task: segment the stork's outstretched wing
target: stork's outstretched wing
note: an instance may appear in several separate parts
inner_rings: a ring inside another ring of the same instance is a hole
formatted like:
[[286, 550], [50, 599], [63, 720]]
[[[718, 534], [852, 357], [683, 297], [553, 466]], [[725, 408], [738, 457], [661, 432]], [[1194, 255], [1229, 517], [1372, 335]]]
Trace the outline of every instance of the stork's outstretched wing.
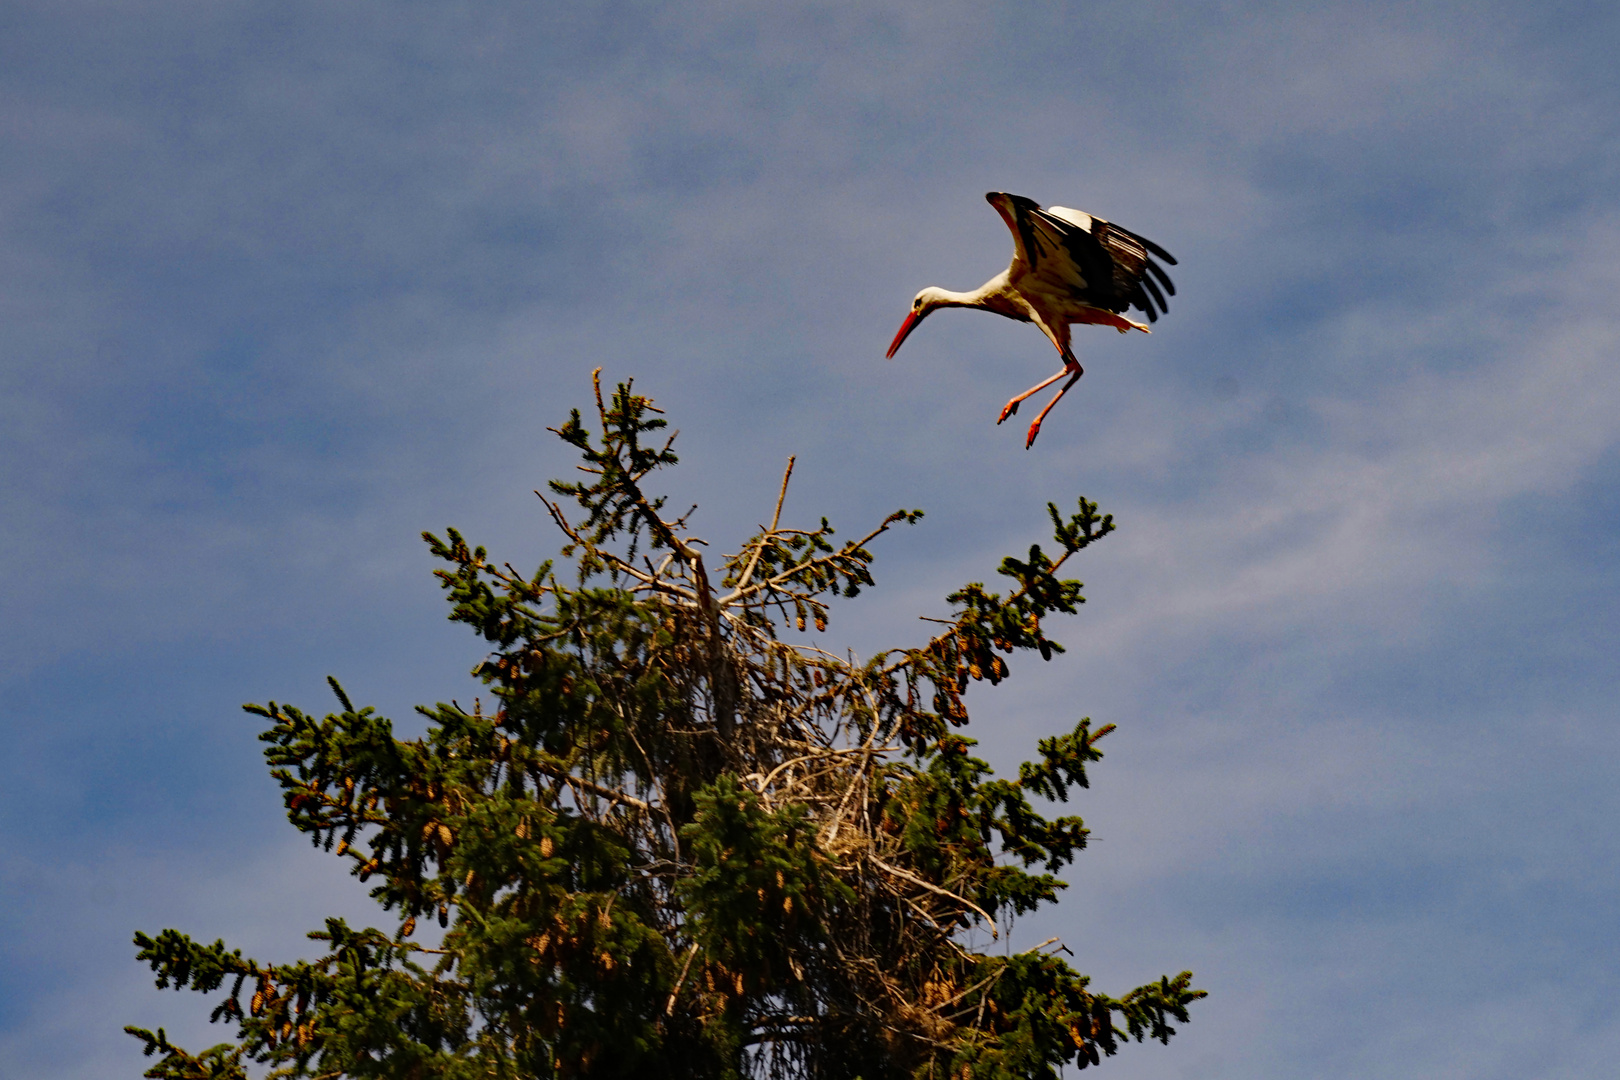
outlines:
[[1172, 282], [1155, 257], [1175, 266], [1176, 259], [1156, 244], [1118, 226], [1080, 211], [1059, 207], [1044, 209], [1030, 199], [1006, 194], [1006, 208], [1015, 248], [1013, 270], [1033, 274], [1085, 303], [1117, 313], [1134, 306], [1142, 310], [1153, 323], [1167, 307], [1165, 296], [1176, 294]]

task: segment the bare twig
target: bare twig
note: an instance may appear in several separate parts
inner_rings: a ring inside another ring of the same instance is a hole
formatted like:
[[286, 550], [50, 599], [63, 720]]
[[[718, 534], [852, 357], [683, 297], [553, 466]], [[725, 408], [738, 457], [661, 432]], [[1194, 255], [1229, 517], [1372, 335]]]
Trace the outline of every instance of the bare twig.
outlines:
[[[820, 840], [823, 845], [830, 844], [840, 830], [845, 808], [857, 787], [865, 777], [865, 769], [862, 768], [848, 786], [830, 823], [830, 831]], [[859, 751], [869, 755], [874, 752], [873, 745], [881, 729], [876, 703], [872, 700], [869, 688], [863, 685], [862, 692], [866, 695], [869, 707], [872, 711], [872, 723], [870, 735]]]
[[569, 785], [577, 790], [612, 802], [631, 806], [643, 811], [648, 811], [652, 808], [649, 803], [635, 797], [576, 776], [564, 768], [541, 761], [531, 760], [526, 764], [533, 769]]
[[[860, 755], [875, 752], [868, 746], [852, 748], [816, 748], [813, 752], [790, 759], [777, 766], [759, 782], [759, 791], [762, 793], [768, 788], [772, 780], [784, 769], [801, 762], [832, 756]], [[877, 748], [877, 753], [891, 749], [887, 747]]]
[[933, 884], [903, 869], [891, 865], [868, 853], [869, 860], [879, 868], [913, 883], [929, 891], [960, 903], [978, 913], [991, 928], [993, 939], [999, 939], [999, 931], [995, 922], [987, 912], [967, 899]]
[[783, 477], [771, 524], [756, 546], [747, 568], [738, 580], [737, 585], [733, 592], [721, 600], [722, 606], [737, 596], [737, 591], [747, 586], [761, 558], [769, 537], [776, 535], [779, 523], [780, 515], [794, 466], [795, 456], [790, 455]]
[[672, 1015], [680, 990], [689, 971], [692, 962], [699, 949], [699, 945], [695, 941], [688, 951], [685, 962], [668, 998], [665, 1011], [666, 1016]]

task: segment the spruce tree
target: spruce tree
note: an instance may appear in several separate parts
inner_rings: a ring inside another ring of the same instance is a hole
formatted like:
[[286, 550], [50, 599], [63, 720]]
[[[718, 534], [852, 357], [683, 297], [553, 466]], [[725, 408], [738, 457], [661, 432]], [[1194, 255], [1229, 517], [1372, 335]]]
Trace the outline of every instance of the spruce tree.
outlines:
[[1000, 683], [1014, 653], [1060, 654], [1047, 619], [1078, 611], [1081, 583], [1057, 576], [1074, 555], [1113, 532], [1113, 519], [1083, 498], [1070, 516], [1048, 505], [1054, 546], [1001, 562], [1004, 594], [975, 583], [955, 591], [932, 639], [859, 660], [814, 648], [782, 628], [825, 630], [831, 602], [871, 587], [872, 542], [922, 513], [898, 510], [858, 539], [838, 543], [826, 519], [811, 529], [781, 524], [791, 460], [769, 526], [711, 565], [701, 543], [646, 484], [678, 460], [658, 409], [624, 383], [606, 400], [596, 382], [596, 432], [576, 412], [555, 432], [581, 456], [581, 477], [552, 483], [543, 503], [562, 535], [561, 557], [525, 575], [452, 531], [426, 536], [455, 619], [488, 641], [488, 656], [474, 671], [489, 699], [420, 709], [430, 725], [422, 738], [397, 739], [388, 720], [354, 704], [333, 680], [339, 711], [320, 717], [284, 704], [251, 705], [291, 823], [370, 885], [391, 929], [326, 920], [315, 959], [269, 964], [171, 930], [134, 940], [159, 985], [216, 996], [211, 1019], [234, 1027], [234, 1039], [194, 1055], [140, 1028], [153, 1078], [374, 1077], [398, 1080], [582, 1077], [1050, 1078], [1066, 1062], [1088, 1068], [1129, 1040], [1168, 1040], [1200, 992], [1185, 971], [1112, 996], [1093, 991], [1055, 940], [1008, 956], [993, 951], [1008, 919], [1057, 900], [1057, 874], [1087, 843], [1079, 816], [1044, 817], [1040, 806], [1083, 788], [1111, 724], [1042, 738], [1016, 779], [998, 778], [972, 751], [964, 695], [972, 682]]

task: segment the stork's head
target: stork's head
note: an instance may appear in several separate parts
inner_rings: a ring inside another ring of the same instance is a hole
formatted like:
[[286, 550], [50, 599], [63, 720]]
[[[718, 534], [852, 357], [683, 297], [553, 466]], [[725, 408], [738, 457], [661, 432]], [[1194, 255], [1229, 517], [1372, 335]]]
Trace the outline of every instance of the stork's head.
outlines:
[[911, 309], [888, 350], [887, 357], [892, 358], [910, 333], [929, 313], [949, 303], [950, 295], [946, 291], [937, 287], [927, 287], [920, 291], [914, 299]]

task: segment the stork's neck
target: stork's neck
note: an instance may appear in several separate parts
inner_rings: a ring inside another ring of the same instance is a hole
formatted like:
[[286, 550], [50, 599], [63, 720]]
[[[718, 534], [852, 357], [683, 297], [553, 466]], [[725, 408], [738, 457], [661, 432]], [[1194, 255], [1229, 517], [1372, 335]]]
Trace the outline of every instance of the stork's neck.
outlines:
[[1027, 307], [1009, 284], [1008, 273], [1004, 271], [978, 288], [968, 292], [956, 292], [938, 288], [931, 290], [936, 306], [956, 306], [986, 309], [1017, 319], [1028, 319]]

